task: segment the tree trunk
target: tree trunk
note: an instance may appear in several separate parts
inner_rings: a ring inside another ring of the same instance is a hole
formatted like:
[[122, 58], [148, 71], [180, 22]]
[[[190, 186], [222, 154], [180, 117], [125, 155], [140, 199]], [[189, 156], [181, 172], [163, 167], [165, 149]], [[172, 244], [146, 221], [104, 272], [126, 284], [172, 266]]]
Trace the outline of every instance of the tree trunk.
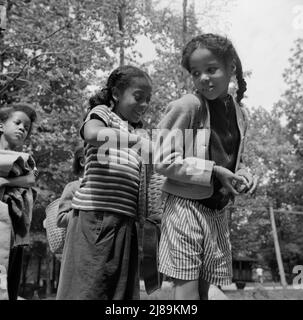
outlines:
[[[6, 30], [7, 14], [7, 1], [5, 0], [0, 0], [0, 49], [2, 52], [3, 45], [4, 31]], [[3, 67], [3, 58], [1, 54], [0, 59], [0, 73], [2, 73]]]
[[188, 2], [187, 0], [183, 0], [183, 26], [182, 35], [183, 41], [183, 45], [185, 45], [187, 41], [187, 8]]
[[125, 25], [126, 6], [126, 4], [125, 0], [122, 0], [120, 3], [118, 14], [118, 24], [120, 36], [120, 66], [123, 66], [124, 64], [125, 57], [124, 46]]
[[[185, 46], [188, 40], [188, 16], [187, 14], [188, 0], [183, 0], [183, 15], [182, 34], [182, 39], [183, 47]], [[179, 85], [180, 89], [190, 90], [191, 86], [192, 88], [191, 80], [186, 70], [184, 69], [182, 69], [180, 77], [180, 81]]]
[[278, 238], [276, 226], [275, 222], [275, 218], [273, 208], [274, 207], [270, 206], [269, 211], [270, 215], [270, 219], [272, 228], [272, 232], [274, 241], [276, 257], [279, 270], [279, 274], [281, 283], [282, 283], [283, 289], [285, 289], [287, 285], [285, 275], [284, 269], [283, 262], [281, 255], [280, 247]]
[[7, 1], [5, 0], [0, 0], [0, 31], [1, 33], [6, 30], [7, 16]]
[[151, 12], [152, 5], [151, 0], [144, 0], [144, 11], [148, 16]]

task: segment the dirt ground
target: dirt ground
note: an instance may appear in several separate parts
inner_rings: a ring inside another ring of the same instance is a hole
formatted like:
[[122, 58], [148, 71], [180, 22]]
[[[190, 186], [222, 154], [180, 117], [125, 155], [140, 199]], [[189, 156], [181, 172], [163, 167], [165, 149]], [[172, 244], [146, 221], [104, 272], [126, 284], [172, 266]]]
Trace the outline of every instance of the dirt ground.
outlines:
[[[278, 286], [274, 287], [271, 285], [261, 285], [257, 283], [255, 284], [251, 284], [243, 290], [231, 289], [227, 289], [223, 290], [224, 295], [218, 295], [218, 291], [212, 293], [210, 299], [213, 300], [222, 300], [222, 296], [226, 295], [225, 299], [228, 300], [303, 300], [303, 288], [299, 289], [295, 289], [290, 287], [284, 290]], [[161, 289], [154, 292], [149, 296], [142, 287], [140, 292], [141, 300], [172, 300], [173, 296], [172, 287], [165, 284]]]
[[[212, 288], [210, 295], [210, 300], [303, 300], [303, 287], [299, 289], [296, 289], [290, 286], [283, 290], [279, 284], [274, 284], [270, 283], [262, 285], [255, 283], [251, 283], [244, 288], [244, 290], [238, 290], [234, 287], [230, 288], [225, 288], [221, 291], [217, 288]], [[141, 287], [140, 294], [140, 300], [173, 300], [173, 292], [171, 284], [164, 283], [161, 289], [156, 291], [149, 295], [145, 291], [144, 285], [141, 281], [140, 286]], [[52, 300], [55, 299], [55, 294], [45, 299], [48, 300]], [[33, 299], [44, 299], [46, 298], [38, 297], [33, 297]]]
[[283, 290], [279, 289], [271, 290], [262, 290], [256, 289], [254, 290], [246, 290], [226, 291], [225, 293], [230, 300], [303, 300], [303, 290], [301, 289], [287, 289]]

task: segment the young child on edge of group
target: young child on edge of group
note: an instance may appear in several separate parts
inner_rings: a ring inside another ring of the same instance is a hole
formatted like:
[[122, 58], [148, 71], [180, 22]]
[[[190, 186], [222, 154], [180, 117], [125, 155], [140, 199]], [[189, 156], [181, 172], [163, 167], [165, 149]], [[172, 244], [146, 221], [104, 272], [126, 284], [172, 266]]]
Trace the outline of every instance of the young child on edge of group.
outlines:
[[[133, 66], [121, 66], [113, 71], [108, 78], [106, 87], [98, 94], [89, 100], [90, 108], [80, 131], [81, 136], [85, 143], [85, 169], [82, 182], [73, 199], [74, 212], [69, 224], [69, 236], [66, 240], [64, 248], [65, 260], [61, 267], [57, 299], [108, 300], [139, 299], [138, 248], [136, 225], [138, 205], [138, 197], [140, 181], [141, 155], [133, 149], [131, 143], [135, 144], [141, 140], [134, 129], [140, 127], [142, 116], [148, 107], [151, 95], [152, 87], [151, 80], [147, 73]], [[130, 142], [124, 149], [117, 146], [109, 149], [108, 162], [100, 161], [100, 146], [104, 145], [104, 141], [101, 137], [103, 132], [105, 137], [109, 131], [118, 133], [116, 138]]]
[[[25, 103], [18, 103], [0, 108], [0, 150], [21, 151], [26, 139], [28, 139], [31, 133], [33, 123], [36, 119], [36, 112], [31, 106]], [[15, 242], [9, 253], [9, 261], [7, 273], [7, 287], [9, 300], [17, 300], [21, 274], [24, 243], [21, 245]], [[0, 187], [11, 188], [15, 187], [28, 189], [35, 185], [36, 174], [34, 169], [26, 175], [7, 178], [9, 177], [0, 177]], [[15, 230], [16, 223], [12, 221], [13, 233], [15, 236], [20, 233], [22, 239], [25, 239], [26, 235], [28, 235], [29, 229], [24, 234], [24, 229], [28, 229], [28, 225], [23, 225], [25, 219], [27, 224], [31, 222], [22, 217], [18, 223], [19, 229], [22, 225], [22, 234], [19, 230]], [[10, 208], [10, 217], [12, 218], [12, 213]]]
[[[242, 163], [241, 158], [243, 151], [247, 122], [244, 109], [240, 104], [247, 86], [243, 77], [242, 66], [236, 50], [229, 39], [215, 34], [203, 34], [190, 40], [183, 50], [182, 65], [191, 75], [196, 91], [170, 103], [166, 109], [166, 113], [159, 125], [160, 132], [156, 144], [156, 171], [166, 177], [163, 187], [164, 203], [159, 251], [159, 268], [160, 272], [174, 279], [174, 290], [175, 299], [208, 299], [209, 284], [220, 285], [230, 284], [232, 273], [232, 259], [227, 216], [223, 209], [231, 199], [243, 192], [253, 193], [257, 182]], [[227, 92], [233, 75], [236, 77], [238, 85], [237, 95], [235, 99]], [[177, 132], [173, 129], [180, 129], [183, 135], [176, 135], [174, 147], [171, 147], [172, 136]], [[192, 129], [194, 140], [186, 139], [185, 129]]]
[[60, 198], [57, 217], [57, 226], [61, 228], [67, 228], [73, 213], [72, 202], [73, 197], [75, 193], [80, 187], [81, 182], [83, 177], [85, 160], [84, 159], [84, 149], [81, 145], [81, 147], [77, 147], [74, 153], [72, 168], [73, 174], [78, 177], [78, 179], [70, 182], [65, 186]]

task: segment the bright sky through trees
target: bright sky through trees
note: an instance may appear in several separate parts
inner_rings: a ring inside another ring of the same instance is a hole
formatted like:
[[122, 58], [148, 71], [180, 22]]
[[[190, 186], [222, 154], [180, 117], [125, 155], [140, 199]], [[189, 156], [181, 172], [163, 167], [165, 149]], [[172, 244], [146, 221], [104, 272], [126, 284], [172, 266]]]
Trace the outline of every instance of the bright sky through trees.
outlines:
[[[285, 86], [282, 75], [286, 67], [288, 67], [288, 60], [291, 55], [290, 49], [292, 48], [294, 40], [299, 37], [303, 37], [303, 5], [302, 0], [235, 0], [233, 4], [229, 7], [229, 12], [223, 12], [218, 15], [222, 17], [221, 21], [212, 24], [207, 18], [209, 25], [203, 28], [205, 32], [217, 32], [225, 34], [231, 38], [239, 53], [245, 70], [252, 71], [252, 75], [248, 80], [248, 87], [246, 103], [248, 107], [257, 107], [261, 105], [267, 109], [271, 109], [274, 103], [278, 101], [281, 95], [285, 91]], [[142, 37], [137, 46], [143, 54], [143, 60], [152, 60], [155, 53], [153, 44], [147, 39]], [[171, 1], [167, 0], [158, 0], [161, 7], [168, 5], [180, 13], [182, 12], [182, 0]], [[203, 1], [196, 0], [195, 3], [198, 14]]]

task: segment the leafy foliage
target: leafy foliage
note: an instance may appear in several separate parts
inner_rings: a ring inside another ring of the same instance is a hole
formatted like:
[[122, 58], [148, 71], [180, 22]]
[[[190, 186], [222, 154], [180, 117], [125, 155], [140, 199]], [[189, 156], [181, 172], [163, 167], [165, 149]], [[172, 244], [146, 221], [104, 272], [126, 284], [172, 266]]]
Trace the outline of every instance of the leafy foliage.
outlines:
[[[102, 86], [110, 71], [119, 64], [130, 63], [138, 65], [137, 58], [141, 54], [135, 50], [138, 35], [145, 35], [155, 44], [157, 55], [154, 61], [138, 66], [148, 70], [153, 80], [153, 96], [150, 108], [145, 117], [145, 127], [150, 129], [156, 127], [168, 103], [193, 88], [191, 82], [180, 65], [182, 48], [185, 41], [218, 23], [217, 9], [227, 8], [227, 0], [204, 1], [199, 13], [193, 1], [186, 6], [186, 28], [184, 28], [184, 16], [167, 7], [159, 8], [156, 1], [146, 0], [114, 0], [110, 1], [76, 0], [9, 0], [7, 11], [8, 22], [7, 29], [0, 39], [0, 106], [17, 101], [30, 102], [35, 108], [39, 117], [31, 138], [26, 148], [34, 154], [40, 174], [38, 180], [39, 196], [32, 226], [33, 233], [41, 232], [45, 206], [60, 195], [65, 184], [74, 178], [71, 173], [71, 161], [74, 148], [80, 143], [79, 131], [92, 85]], [[303, 39], [298, 39], [295, 44], [289, 66], [285, 71], [284, 78], [288, 88], [273, 110], [269, 112], [263, 108], [251, 109], [248, 142], [244, 159], [247, 164], [260, 178], [259, 188], [254, 197], [237, 198], [237, 208], [231, 208], [231, 234], [234, 253], [251, 256], [262, 260], [277, 273], [277, 269], [268, 210], [269, 202], [273, 202], [275, 208], [291, 209], [303, 204], [303, 142], [303, 66]], [[292, 265], [302, 263], [303, 251], [302, 220], [300, 216], [277, 214], [276, 219], [282, 254], [287, 272], [291, 270]], [[281, 126], [281, 115], [286, 119], [286, 126]]]
[[[72, 152], [77, 144], [81, 143], [79, 136], [79, 130], [85, 110], [85, 106], [88, 96], [88, 86], [92, 83], [101, 82], [99, 73], [106, 75], [118, 62], [118, 54], [122, 36], [119, 32], [118, 17], [118, 12], [123, 1], [87, 1], [65, 0], [61, 1], [34, 0], [30, 1], [9, 1], [8, 14], [9, 27], [1, 45], [1, 59], [0, 94], [1, 104], [7, 104], [17, 101], [25, 101], [31, 103], [35, 108], [39, 117], [28, 148], [33, 152], [40, 173], [38, 183], [40, 190], [37, 206], [45, 207], [50, 201], [59, 196], [65, 183], [73, 178], [70, 173]], [[129, 1], [127, 7], [126, 14], [131, 16], [125, 20], [125, 31], [123, 35], [123, 44], [125, 48], [134, 45], [136, 34], [141, 32], [142, 22], [134, 23], [130, 17], [137, 17], [141, 11], [135, 6], [135, 1]]]
[[[245, 161], [261, 179], [258, 191], [254, 199], [245, 198], [239, 199], [237, 203], [241, 209], [236, 210], [232, 215], [232, 235], [233, 247], [235, 252], [257, 257], [270, 267], [274, 275], [278, 275], [277, 266], [269, 218], [268, 207], [271, 202], [275, 208], [289, 210], [302, 210], [302, 177], [303, 173], [302, 166], [301, 141], [303, 137], [301, 128], [302, 120], [302, 87], [303, 71], [301, 67], [303, 50], [302, 38], [296, 41], [289, 67], [286, 70], [284, 76], [285, 80], [289, 87], [275, 107], [273, 111], [269, 112], [262, 108], [252, 110], [250, 117], [250, 126]], [[278, 213], [275, 217], [282, 256], [286, 273], [291, 278], [293, 265], [302, 264], [303, 256], [303, 236], [302, 232], [303, 220], [301, 215]], [[285, 125], [280, 124], [282, 115], [287, 120]]]

